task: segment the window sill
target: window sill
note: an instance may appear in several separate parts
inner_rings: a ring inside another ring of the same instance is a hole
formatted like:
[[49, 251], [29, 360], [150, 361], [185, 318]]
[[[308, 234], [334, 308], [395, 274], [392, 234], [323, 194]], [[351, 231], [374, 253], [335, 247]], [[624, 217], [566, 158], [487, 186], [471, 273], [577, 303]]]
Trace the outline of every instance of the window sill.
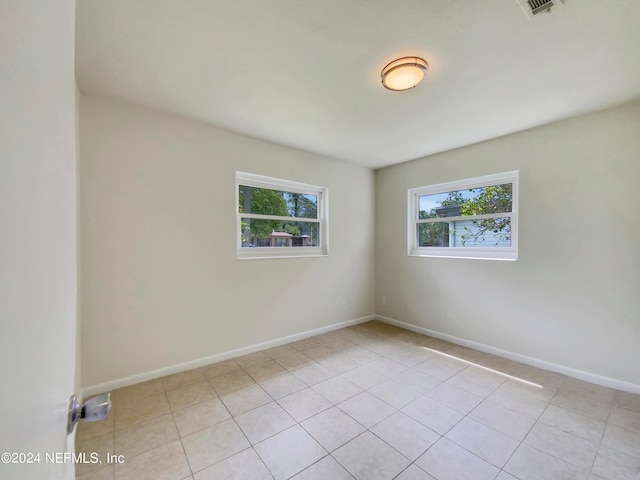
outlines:
[[328, 252], [324, 249], [320, 248], [298, 247], [283, 247], [279, 248], [259, 247], [255, 247], [251, 248], [244, 248], [237, 251], [237, 260], [265, 259], [295, 258], [316, 257], [324, 257], [328, 256]]
[[456, 258], [461, 259], [490, 260], [518, 261], [518, 252], [510, 249], [495, 249], [489, 250], [485, 249], [459, 248], [431, 248], [427, 249], [414, 249], [409, 252], [407, 256], [418, 257]]

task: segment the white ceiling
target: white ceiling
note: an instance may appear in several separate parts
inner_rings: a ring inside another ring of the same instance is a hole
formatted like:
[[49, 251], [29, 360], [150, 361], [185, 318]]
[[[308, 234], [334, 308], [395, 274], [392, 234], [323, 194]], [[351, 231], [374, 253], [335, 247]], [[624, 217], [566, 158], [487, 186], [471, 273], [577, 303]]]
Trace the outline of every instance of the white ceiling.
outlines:
[[[528, 18], [518, 0], [105, 0], [77, 0], [77, 77], [81, 92], [125, 99], [251, 136], [377, 168], [447, 150], [598, 109], [640, 98], [640, 0], [556, 0], [552, 13]], [[380, 85], [380, 71], [390, 60], [407, 55], [423, 56], [430, 64], [427, 80], [411, 91], [389, 92]]]

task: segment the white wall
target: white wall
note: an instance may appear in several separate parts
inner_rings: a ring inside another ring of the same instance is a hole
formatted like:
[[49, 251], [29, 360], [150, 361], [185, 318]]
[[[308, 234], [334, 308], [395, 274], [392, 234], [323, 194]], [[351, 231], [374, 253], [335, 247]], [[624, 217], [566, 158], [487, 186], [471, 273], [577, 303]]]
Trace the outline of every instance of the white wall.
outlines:
[[[80, 135], [82, 327], [83, 386], [88, 387], [179, 364], [374, 313], [374, 210], [374, 173], [369, 169], [233, 134], [229, 132], [124, 103], [81, 94], [80, 105]], [[329, 187], [330, 256], [321, 258], [236, 260], [235, 174], [237, 170]], [[346, 312], [339, 309], [342, 299], [349, 303]]]
[[70, 396], [74, 391], [74, 375], [76, 362], [77, 240], [75, 84], [74, 67], [75, 0], [51, 2], [23, 0], [0, 1], [0, 368], [2, 383], [0, 390], [0, 452], [30, 452], [42, 455], [40, 464], [0, 464], [0, 479], [74, 479], [73, 464], [45, 462], [45, 453], [73, 452], [73, 438], [66, 434], [66, 415]]
[[[640, 223], [638, 214], [640, 203], [640, 103], [633, 103], [380, 170], [376, 175], [376, 280], [378, 306], [381, 296], [387, 297], [387, 306], [376, 307], [380, 315], [445, 334], [623, 382], [640, 386]], [[407, 257], [407, 188], [507, 171], [520, 169], [520, 235], [519, 262]]]

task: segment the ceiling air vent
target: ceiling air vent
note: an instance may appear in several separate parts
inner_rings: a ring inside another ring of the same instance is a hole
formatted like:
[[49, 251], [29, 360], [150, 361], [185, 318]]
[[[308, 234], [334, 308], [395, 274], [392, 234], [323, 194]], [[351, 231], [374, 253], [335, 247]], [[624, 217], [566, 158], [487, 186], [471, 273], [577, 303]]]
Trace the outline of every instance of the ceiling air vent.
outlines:
[[553, 5], [553, 0], [526, 0], [531, 10], [533, 15], [535, 15], [544, 12], [550, 12]]
[[561, 3], [565, 3], [566, 0], [517, 0], [527, 17], [532, 18], [536, 15], [540, 13], [546, 12], [550, 13], [553, 6]]

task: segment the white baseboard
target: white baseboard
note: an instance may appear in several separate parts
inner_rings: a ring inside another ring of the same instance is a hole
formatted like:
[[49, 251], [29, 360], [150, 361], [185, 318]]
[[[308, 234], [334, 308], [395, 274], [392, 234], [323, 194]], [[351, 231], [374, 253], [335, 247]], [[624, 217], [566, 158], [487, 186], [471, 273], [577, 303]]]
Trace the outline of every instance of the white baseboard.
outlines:
[[253, 345], [175, 365], [95, 385], [84, 387], [81, 393], [83, 398], [165, 376], [186, 371], [197, 368], [206, 366], [210, 364], [233, 358], [289, 343], [325, 333], [376, 319], [376, 315], [370, 315], [319, 328]]
[[520, 354], [476, 342], [400, 321], [380, 315], [376, 315], [376, 320], [393, 325], [418, 333], [426, 335], [480, 351], [525, 364], [546, 370], [562, 374], [570, 377], [611, 388], [636, 394], [640, 394], [640, 385], [635, 384], [613, 378], [603, 376]]

